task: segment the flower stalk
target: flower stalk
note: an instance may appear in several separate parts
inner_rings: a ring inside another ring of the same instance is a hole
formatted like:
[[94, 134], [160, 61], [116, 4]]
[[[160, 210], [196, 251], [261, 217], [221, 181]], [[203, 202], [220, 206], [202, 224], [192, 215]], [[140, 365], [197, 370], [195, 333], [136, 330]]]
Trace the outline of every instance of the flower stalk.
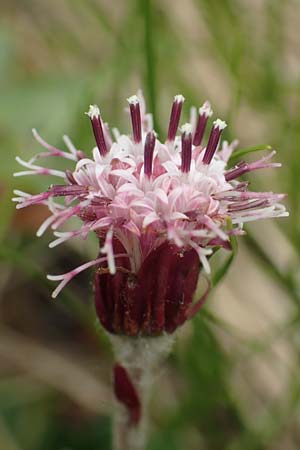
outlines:
[[164, 360], [171, 351], [174, 340], [174, 335], [165, 334], [158, 337], [123, 337], [110, 335], [110, 339], [113, 347], [116, 363], [114, 369], [114, 384], [115, 402], [113, 416], [113, 450], [145, 450], [148, 437], [149, 427], [149, 402], [151, 389], [155, 380], [157, 371]]

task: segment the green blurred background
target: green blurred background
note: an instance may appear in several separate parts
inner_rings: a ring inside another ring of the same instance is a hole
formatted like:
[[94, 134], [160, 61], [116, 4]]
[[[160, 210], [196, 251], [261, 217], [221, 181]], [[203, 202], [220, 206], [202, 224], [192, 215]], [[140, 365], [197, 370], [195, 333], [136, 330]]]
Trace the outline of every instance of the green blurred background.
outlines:
[[98, 102], [107, 122], [125, 131], [130, 129], [124, 110], [126, 98], [142, 86], [150, 109], [154, 112], [156, 127], [163, 136], [166, 131], [170, 104], [174, 95], [180, 93], [186, 97], [185, 114], [187, 119], [189, 106], [198, 106], [209, 98], [217, 115], [229, 122], [226, 138], [239, 138], [242, 147], [259, 144], [270, 144], [278, 150], [277, 160], [284, 162], [283, 169], [250, 175], [253, 188], [286, 192], [290, 218], [249, 225], [247, 237], [240, 239], [239, 252], [226, 277], [213, 291], [203, 311], [182, 329], [174, 352], [161, 372], [151, 403], [152, 432], [148, 450], [295, 450], [300, 448], [299, 306], [300, 290], [299, 252], [300, 236], [300, 161], [299, 150], [300, 128], [300, 1], [294, 0], [0, 0], [0, 11], [0, 288], [0, 450], [110, 450], [110, 376], [112, 357], [109, 345], [95, 318], [92, 295], [92, 270], [76, 278], [55, 302], [49, 298], [54, 285], [45, 279], [46, 273], [62, 273], [95, 255], [96, 243], [93, 238], [48, 250], [50, 235], [37, 239], [34, 232], [47, 213], [41, 206], [16, 212], [11, 200], [13, 187], [37, 193], [52, 182], [41, 177], [13, 178], [16, 154], [27, 160], [39, 149], [30, 132], [33, 126], [52, 144], [63, 147], [61, 136], [68, 133], [78, 148], [90, 150], [94, 144], [88, 120], [83, 114], [91, 102]]

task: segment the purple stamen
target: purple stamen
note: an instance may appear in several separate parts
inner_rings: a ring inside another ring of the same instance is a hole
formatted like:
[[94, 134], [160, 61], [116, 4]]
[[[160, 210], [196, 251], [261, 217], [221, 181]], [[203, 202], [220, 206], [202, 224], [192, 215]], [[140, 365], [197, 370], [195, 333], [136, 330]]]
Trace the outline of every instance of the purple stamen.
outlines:
[[226, 181], [230, 181], [241, 176], [249, 171], [249, 165], [245, 162], [240, 162], [236, 167], [228, 171], [225, 175], [225, 179]]
[[170, 142], [173, 142], [175, 138], [177, 131], [179, 123], [182, 107], [182, 105], [185, 99], [182, 95], [175, 95], [173, 103], [170, 118], [169, 124], [168, 135], [168, 139], [166, 139]]
[[138, 97], [134, 95], [127, 99], [130, 107], [131, 120], [132, 122], [133, 136], [134, 142], [137, 144], [141, 142], [142, 138], [141, 129], [141, 120], [140, 103]]
[[155, 145], [156, 138], [155, 133], [154, 131], [149, 131], [146, 137], [144, 149], [144, 173], [149, 177], [151, 176], [152, 172], [153, 156]]
[[220, 137], [223, 130], [227, 125], [224, 121], [217, 119], [214, 123], [210, 134], [209, 139], [202, 162], [207, 165], [210, 164], [219, 143]]
[[192, 128], [190, 124], [186, 124], [182, 126], [182, 158], [181, 171], [184, 173], [188, 173], [190, 170], [191, 161], [192, 157]]
[[276, 151], [272, 151], [269, 155], [257, 161], [251, 163], [247, 163], [244, 161], [242, 161], [233, 168], [226, 172], [225, 177], [226, 181], [230, 181], [239, 177], [243, 175], [248, 172], [250, 172], [256, 170], [267, 168], [272, 168], [281, 167], [281, 163], [273, 163], [267, 162], [275, 155]]
[[244, 211], [249, 209], [253, 209], [261, 207], [266, 207], [270, 205], [272, 201], [272, 199], [262, 199], [260, 200], [253, 201], [237, 202], [229, 205], [228, 207], [228, 211], [233, 212]]
[[77, 184], [73, 184], [71, 185], [57, 185], [51, 186], [47, 192], [48, 193], [52, 196], [56, 197], [59, 196], [75, 196], [79, 195], [86, 194], [89, 190], [88, 186], [82, 186]]
[[200, 146], [204, 135], [208, 119], [212, 114], [213, 112], [208, 101], [207, 100], [199, 110], [199, 116], [197, 125], [193, 141], [194, 146]]
[[90, 105], [90, 108], [88, 113], [86, 113], [90, 118], [96, 143], [100, 153], [103, 157], [108, 153], [107, 145], [106, 144], [104, 135], [102, 122], [99, 108], [95, 105]]
[[71, 170], [67, 169], [65, 172], [67, 180], [71, 183], [69, 184], [76, 185], [77, 183], [73, 175], [73, 172]]

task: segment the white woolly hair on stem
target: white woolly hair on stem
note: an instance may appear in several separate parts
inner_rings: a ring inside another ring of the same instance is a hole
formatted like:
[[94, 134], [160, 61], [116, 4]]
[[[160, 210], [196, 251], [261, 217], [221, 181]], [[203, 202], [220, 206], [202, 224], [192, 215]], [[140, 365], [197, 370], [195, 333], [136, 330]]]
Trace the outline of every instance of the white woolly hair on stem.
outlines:
[[176, 336], [165, 334], [157, 337], [136, 337], [109, 335], [110, 340], [113, 348], [116, 362], [125, 368], [138, 395], [141, 403], [141, 418], [137, 424], [130, 424], [129, 410], [116, 399], [113, 410], [113, 450], [145, 450], [147, 442], [149, 423], [148, 410], [148, 406], [151, 387], [157, 375], [157, 371], [161, 363], [171, 351]]

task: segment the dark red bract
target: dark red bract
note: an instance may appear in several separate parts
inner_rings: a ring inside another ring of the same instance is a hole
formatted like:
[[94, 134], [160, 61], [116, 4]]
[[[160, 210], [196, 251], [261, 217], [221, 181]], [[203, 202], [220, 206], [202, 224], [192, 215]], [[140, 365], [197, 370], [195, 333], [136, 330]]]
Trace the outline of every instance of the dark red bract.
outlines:
[[103, 326], [111, 333], [135, 336], [139, 334], [150, 335], [160, 334], [164, 332], [171, 333], [189, 318], [192, 306], [193, 297], [196, 289], [200, 267], [198, 254], [192, 249], [185, 251], [169, 243], [164, 243], [149, 254], [146, 258], [137, 274], [132, 273], [124, 260], [116, 258], [117, 273], [111, 276], [104, 265], [99, 267], [95, 275], [95, 295], [96, 311]]

